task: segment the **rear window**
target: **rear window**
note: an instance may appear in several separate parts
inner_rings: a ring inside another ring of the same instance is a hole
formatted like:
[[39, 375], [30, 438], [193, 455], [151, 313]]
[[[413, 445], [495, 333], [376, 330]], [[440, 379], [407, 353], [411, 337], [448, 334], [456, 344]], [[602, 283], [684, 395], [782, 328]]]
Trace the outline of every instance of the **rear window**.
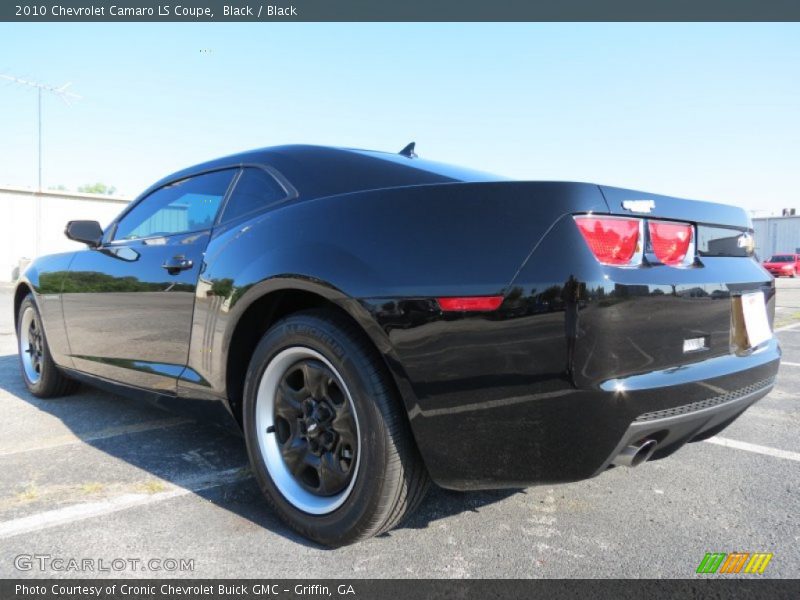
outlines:
[[269, 174], [262, 169], [254, 168], [245, 168], [236, 184], [224, 209], [221, 221], [226, 222], [270, 206], [286, 198], [287, 194], [283, 187]]
[[408, 168], [426, 172], [460, 182], [486, 182], [505, 181], [509, 178], [486, 172], [465, 168], [444, 163], [417, 158], [411, 159], [398, 154], [361, 150], [354, 150], [360, 154], [385, 161], [391, 162]]
[[771, 257], [768, 262], [794, 262], [794, 256], [792, 255], [776, 255], [772, 257]]

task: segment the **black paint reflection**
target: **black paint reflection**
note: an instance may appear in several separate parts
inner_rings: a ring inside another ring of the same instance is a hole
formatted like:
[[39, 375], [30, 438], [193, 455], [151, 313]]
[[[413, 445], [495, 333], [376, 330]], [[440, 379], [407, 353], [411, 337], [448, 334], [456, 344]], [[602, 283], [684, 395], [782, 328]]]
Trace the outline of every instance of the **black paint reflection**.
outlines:
[[571, 273], [564, 285], [561, 296], [564, 306], [565, 315], [564, 318], [564, 325], [566, 344], [566, 374], [571, 383], [575, 386], [574, 377], [575, 348], [576, 349], [579, 327], [579, 305], [581, 289], [581, 285]]
[[53, 277], [62, 287], [61, 292], [66, 293], [97, 293], [120, 292], [148, 292], [175, 291], [192, 292], [194, 288], [193, 284], [171, 281], [144, 281], [133, 275], [117, 277], [105, 273], [94, 271], [72, 271], [67, 278], [67, 272], [42, 274], [42, 281]]
[[[139, 387], [175, 392], [177, 375], [187, 364], [196, 284], [203, 262], [203, 251], [207, 244], [208, 232], [194, 233], [108, 244], [98, 248], [76, 252], [67, 273], [50, 273], [61, 282], [63, 316], [73, 367], [84, 372]], [[178, 258], [185, 258], [192, 266], [175, 273], [167, 267]]]

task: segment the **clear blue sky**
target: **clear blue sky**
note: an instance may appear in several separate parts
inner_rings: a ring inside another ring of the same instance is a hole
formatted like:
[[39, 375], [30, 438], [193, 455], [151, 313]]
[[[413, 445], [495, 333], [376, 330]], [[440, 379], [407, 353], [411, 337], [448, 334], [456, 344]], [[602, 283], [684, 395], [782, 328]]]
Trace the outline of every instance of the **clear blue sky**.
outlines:
[[[101, 180], [132, 196], [162, 175], [199, 161], [250, 148], [296, 142], [396, 150], [415, 139], [420, 155], [519, 178], [582, 180], [736, 204], [752, 210], [800, 206], [800, 24], [7, 24], [0, 24], [0, 71], [59, 85], [70, 80], [83, 99], [69, 107], [51, 96], [44, 103], [44, 186], [75, 186]], [[0, 83], [0, 184], [36, 185], [35, 92]]]

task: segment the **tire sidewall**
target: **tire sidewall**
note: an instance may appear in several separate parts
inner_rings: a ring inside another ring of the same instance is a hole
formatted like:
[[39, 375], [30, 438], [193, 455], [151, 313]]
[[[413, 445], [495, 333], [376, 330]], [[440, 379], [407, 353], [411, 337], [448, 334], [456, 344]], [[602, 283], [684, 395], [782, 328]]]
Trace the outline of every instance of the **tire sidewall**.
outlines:
[[[39, 394], [47, 387], [47, 383], [55, 366], [51, 356], [44, 329], [40, 312], [32, 296], [28, 294], [21, 303], [17, 316], [17, 345], [20, 371], [24, 382], [29, 391], [34, 394]], [[40, 378], [35, 382], [31, 382], [28, 377], [22, 362], [21, 332], [21, 328], [24, 312], [30, 307], [34, 311], [36, 323], [42, 334], [43, 346], [43, 352]]]
[[[249, 456], [257, 482], [275, 509], [302, 534], [328, 545], [338, 545], [358, 536], [359, 528], [380, 508], [388, 440], [378, 399], [384, 399], [385, 392], [368, 372], [369, 358], [359, 346], [332, 323], [316, 316], [296, 315], [276, 325], [262, 339], [252, 356], [244, 387], [243, 426]], [[267, 365], [279, 352], [294, 346], [307, 347], [320, 353], [330, 362], [343, 380], [350, 393], [358, 419], [360, 432], [360, 451], [355, 484], [343, 505], [328, 514], [315, 515], [300, 511], [285, 499], [272, 480], [261, 453], [255, 429], [255, 420], [258, 387]]]

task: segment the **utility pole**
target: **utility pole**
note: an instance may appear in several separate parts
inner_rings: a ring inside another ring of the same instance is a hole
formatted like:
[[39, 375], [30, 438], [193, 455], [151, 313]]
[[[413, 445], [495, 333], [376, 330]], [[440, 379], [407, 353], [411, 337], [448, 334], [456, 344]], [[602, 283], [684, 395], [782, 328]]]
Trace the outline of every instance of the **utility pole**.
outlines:
[[69, 91], [70, 81], [59, 87], [57, 87], [0, 73], [0, 78], [15, 84], [35, 88], [37, 92], [37, 108], [38, 166], [35, 214], [36, 229], [35, 242], [35, 253], [37, 257], [40, 253], [41, 227], [41, 204], [42, 182], [42, 92], [48, 92], [62, 99], [69, 106], [71, 101], [82, 97]]
[[38, 105], [38, 117], [37, 121], [38, 125], [37, 127], [38, 133], [38, 179], [37, 190], [40, 194], [42, 190], [42, 89], [37, 87]]

